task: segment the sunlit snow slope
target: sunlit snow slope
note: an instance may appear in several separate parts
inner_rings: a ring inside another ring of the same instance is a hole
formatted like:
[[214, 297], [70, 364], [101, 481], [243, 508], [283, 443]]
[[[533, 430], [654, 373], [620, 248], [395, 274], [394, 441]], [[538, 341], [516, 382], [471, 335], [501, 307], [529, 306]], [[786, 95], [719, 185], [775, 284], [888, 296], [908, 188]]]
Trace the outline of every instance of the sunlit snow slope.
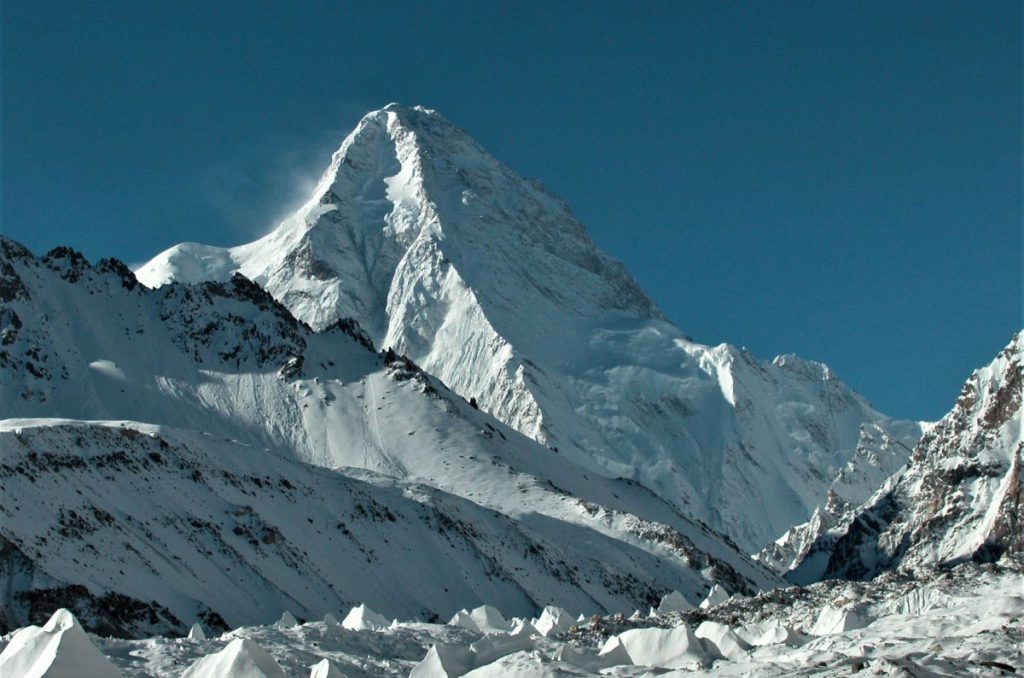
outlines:
[[[186, 625], [200, 612], [219, 615], [229, 624], [270, 621], [286, 609], [307, 617], [362, 601], [389, 615], [449, 615], [461, 607], [487, 601], [523, 615], [551, 602], [586, 612], [644, 607], [674, 589], [698, 603], [715, 582], [734, 592], [750, 592], [779, 582], [725, 540], [635, 482], [595, 475], [474, 408], [406, 359], [389, 352], [376, 353], [358, 326], [344, 321], [314, 332], [248, 279], [146, 289], [121, 262], [106, 259], [93, 267], [76, 252], [60, 248], [39, 259], [12, 241], [0, 238], [0, 395], [5, 419], [0, 436], [0, 493], [18, 500], [3, 503], [1, 576], [15, 626], [52, 603], [75, 607], [60, 596], [89, 601], [91, 615], [111, 623], [94, 600], [123, 595], [132, 614], [119, 623], [128, 632]], [[439, 563], [398, 586], [403, 571], [423, 569], [421, 558]]]
[[711, 347], [694, 343], [668, 321], [620, 263], [598, 250], [563, 201], [502, 165], [463, 132], [432, 110], [391, 105], [364, 117], [341, 146], [308, 203], [260, 241], [228, 249], [185, 243], [163, 252], [137, 271], [140, 281], [152, 287], [171, 281], [226, 280], [234, 270], [243, 272], [314, 328], [324, 328], [341, 318], [356, 318], [380, 347], [393, 347], [515, 429], [601, 474], [633, 477], [754, 552], [794, 524], [807, 520], [839, 472], [853, 458], [864, 425], [912, 446], [921, 433], [917, 423], [889, 421], [839, 381], [826, 366], [787, 355], [765, 363], [730, 345]]

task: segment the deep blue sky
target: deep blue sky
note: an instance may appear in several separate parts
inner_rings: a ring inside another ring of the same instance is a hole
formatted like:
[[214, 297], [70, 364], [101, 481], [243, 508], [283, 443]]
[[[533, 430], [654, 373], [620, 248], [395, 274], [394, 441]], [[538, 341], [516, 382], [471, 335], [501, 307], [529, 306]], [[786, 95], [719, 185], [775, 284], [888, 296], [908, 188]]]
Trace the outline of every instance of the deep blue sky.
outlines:
[[2, 6], [2, 231], [40, 253], [58, 244], [73, 245], [93, 259], [113, 255], [135, 264], [184, 239], [230, 246], [262, 234], [303, 195], [360, 114], [393, 101], [431, 106], [467, 130], [497, 157], [566, 198], [603, 248], [622, 260], [672, 319], [699, 342], [744, 344], [763, 358], [789, 351], [826, 362], [879, 408], [894, 416], [935, 419], [949, 409], [970, 369], [988, 362], [1022, 325], [1021, 4], [1017, 2], [768, 2], [558, 3], [68, 2], [13, 0]]

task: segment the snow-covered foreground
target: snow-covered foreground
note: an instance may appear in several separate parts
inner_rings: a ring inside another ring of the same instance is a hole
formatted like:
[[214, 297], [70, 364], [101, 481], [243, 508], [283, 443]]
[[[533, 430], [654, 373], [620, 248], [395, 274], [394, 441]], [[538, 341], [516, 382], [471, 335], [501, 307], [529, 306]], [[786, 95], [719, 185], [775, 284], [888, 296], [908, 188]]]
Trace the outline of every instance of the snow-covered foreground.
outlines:
[[334, 616], [300, 625], [290, 614], [274, 625], [245, 627], [208, 639], [196, 628], [189, 638], [113, 639], [86, 636], [66, 611], [57, 613], [46, 627], [29, 627], [3, 637], [0, 673], [20, 668], [25, 675], [65, 675], [50, 671], [76, 666], [80, 677], [113, 675], [86, 641], [86, 637], [125, 676], [175, 676], [236, 678], [259, 676], [514, 676], [631, 676], [700, 673], [719, 675], [847, 675], [863, 671], [868, 675], [1007, 675], [1024, 668], [1024, 561], [1008, 556], [993, 564], [966, 563], [947, 571], [934, 570], [922, 576], [889, 573], [869, 583], [830, 581], [807, 587], [774, 590], [754, 598], [734, 598], [706, 609], [624, 619], [621, 615], [574, 620], [552, 607], [533, 620], [507, 620], [493, 607], [458, 613], [447, 625], [385, 621], [366, 608], [356, 608], [340, 624]]

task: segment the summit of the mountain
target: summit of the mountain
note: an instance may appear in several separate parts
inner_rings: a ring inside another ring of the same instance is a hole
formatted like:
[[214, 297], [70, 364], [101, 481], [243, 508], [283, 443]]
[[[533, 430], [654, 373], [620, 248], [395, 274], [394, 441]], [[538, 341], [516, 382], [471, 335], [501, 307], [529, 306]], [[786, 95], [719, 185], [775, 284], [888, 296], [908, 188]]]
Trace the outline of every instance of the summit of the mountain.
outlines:
[[729, 534], [748, 552], [756, 551], [794, 524], [803, 522], [822, 501], [836, 474], [854, 457], [862, 426], [877, 426], [912, 446], [921, 431], [915, 423], [895, 424], [846, 387], [824, 365], [785, 355], [768, 364], [731, 345], [707, 346], [695, 342], [669, 322], [621, 263], [599, 250], [564, 201], [497, 161], [465, 132], [432, 110], [391, 105], [364, 116], [336, 153], [308, 201], [270, 233], [255, 242], [225, 249], [187, 243], [167, 250], [136, 271], [140, 282], [151, 287], [171, 281], [225, 280], [236, 271], [257, 283], [313, 328], [323, 328], [345, 317], [356, 319], [379, 347], [392, 347], [508, 425], [596, 473], [638, 480], [692, 515]]
[[[184, 282], [223, 278], [236, 269], [278, 295], [298, 317], [318, 329], [342, 317], [374, 318], [367, 326], [381, 344], [391, 330], [389, 306], [406, 300], [389, 298], [395, 282], [422, 269], [450, 269], [453, 280], [435, 279], [435, 285], [456, 285], [499, 302], [513, 316], [533, 308], [536, 302], [551, 306], [550, 292], [562, 290], [557, 310], [592, 315], [607, 308], [655, 318], [661, 315], [620, 264], [598, 250], [565, 203], [533, 182], [525, 181], [492, 157], [466, 133], [430, 109], [393, 104], [364, 116], [334, 155], [308, 202], [267, 236], [251, 244], [226, 249], [188, 243], [171, 248], [138, 270], [139, 280], [152, 287], [173, 280]], [[605, 284], [581, 286], [590, 277]], [[503, 284], [511, 277], [517, 284], [511, 291]]]

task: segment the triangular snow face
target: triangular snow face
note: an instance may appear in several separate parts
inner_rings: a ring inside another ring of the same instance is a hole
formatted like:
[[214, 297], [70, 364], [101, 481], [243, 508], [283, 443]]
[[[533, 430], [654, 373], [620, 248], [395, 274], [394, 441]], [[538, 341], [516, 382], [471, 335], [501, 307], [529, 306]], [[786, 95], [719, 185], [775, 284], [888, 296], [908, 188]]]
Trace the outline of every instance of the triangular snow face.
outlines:
[[298, 621], [291, 612], [286, 610], [278, 620], [274, 624], [276, 627], [285, 629], [294, 627], [299, 625]]
[[393, 105], [366, 115], [342, 144], [308, 202], [266, 237], [226, 250], [188, 243], [169, 249], [136, 271], [140, 281], [152, 287], [169, 281], [225, 280], [236, 270], [258, 283], [314, 329], [326, 327], [342, 318], [355, 318], [379, 347], [393, 347], [504, 423], [598, 473], [637, 479], [753, 552], [812, 514], [836, 473], [855, 455], [861, 424], [876, 425], [913, 445], [920, 433], [915, 423], [895, 425], [844, 386], [825, 366], [785, 355], [768, 364], [735, 347], [697, 345], [670, 323], [621, 264], [599, 250], [564, 202], [495, 160], [463, 131], [431, 110]]
[[187, 638], [190, 641], [198, 642], [207, 640], [207, 637], [202, 627], [199, 623], [194, 623], [190, 629]]
[[598, 654], [598, 659], [603, 665], [608, 667], [615, 666], [632, 665], [633, 661], [619, 636], [612, 636], [605, 641]]
[[849, 606], [839, 608], [826, 604], [821, 609], [814, 623], [809, 631], [810, 634], [820, 636], [836, 634], [864, 627], [867, 622], [857, 610]]
[[729, 593], [721, 586], [715, 583], [711, 588], [707, 596], [700, 604], [700, 609], [707, 609], [718, 605], [725, 602], [730, 598]]
[[344, 674], [329, 660], [325, 658], [312, 667], [309, 678], [344, 678]]
[[473, 653], [468, 648], [437, 643], [430, 648], [424, 658], [410, 671], [409, 678], [458, 678], [473, 668]]
[[375, 612], [364, 604], [360, 604], [359, 606], [353, 607], [342, 622], [342, 626], [347, 629], [356, 631], [373, 630], [378, 630], [386, 628], [391, 624], [385, 617]]
[[464, 609], [460, 610], [449, 620], [448, 625], [484, 633], [492, 633], [496, 632], [507, 633], [511, 630], [511, 625], [496, 608], [488, 605], [482, 605], [470, 611]]
[[672, 591], [661, 598], [659, 605], [656, 611], [657, 614], [665, 614], [673, 612], [681, 612], [694, 609], [694, 606], [678, 591]]
[[117, 678], [123, 674], [100, 652], [88, 637], [72, 613], [65, 609], [58, 609], [43, 627], [32, 626], [21, 629], [15, 633], [0, 655], [0, 676], [27, 678]]
[[694, 670], [709, 664], [709, 658], [700, 641], [686, 625], [679, 625], [670, 629], [652, 628], [630, 629], [608, 640], [602, 650], [602, 655], [610, 655], [618, 647], [622, 648], [635, 665], [649, 666], [670, 669], [683, 669]]
[[575, 623], [575, 617], [565, 610], [556, 606], [547, 606], [533, 625], [540, 634], [546, 637], [552, 637], [569, 630]]
[[274, 658], [253, 640], [244, 638], [236, 638], [220, 651], [214, 654], [198, 659], [182, 674], [182, 678], [285, 678], [285, 673]]

